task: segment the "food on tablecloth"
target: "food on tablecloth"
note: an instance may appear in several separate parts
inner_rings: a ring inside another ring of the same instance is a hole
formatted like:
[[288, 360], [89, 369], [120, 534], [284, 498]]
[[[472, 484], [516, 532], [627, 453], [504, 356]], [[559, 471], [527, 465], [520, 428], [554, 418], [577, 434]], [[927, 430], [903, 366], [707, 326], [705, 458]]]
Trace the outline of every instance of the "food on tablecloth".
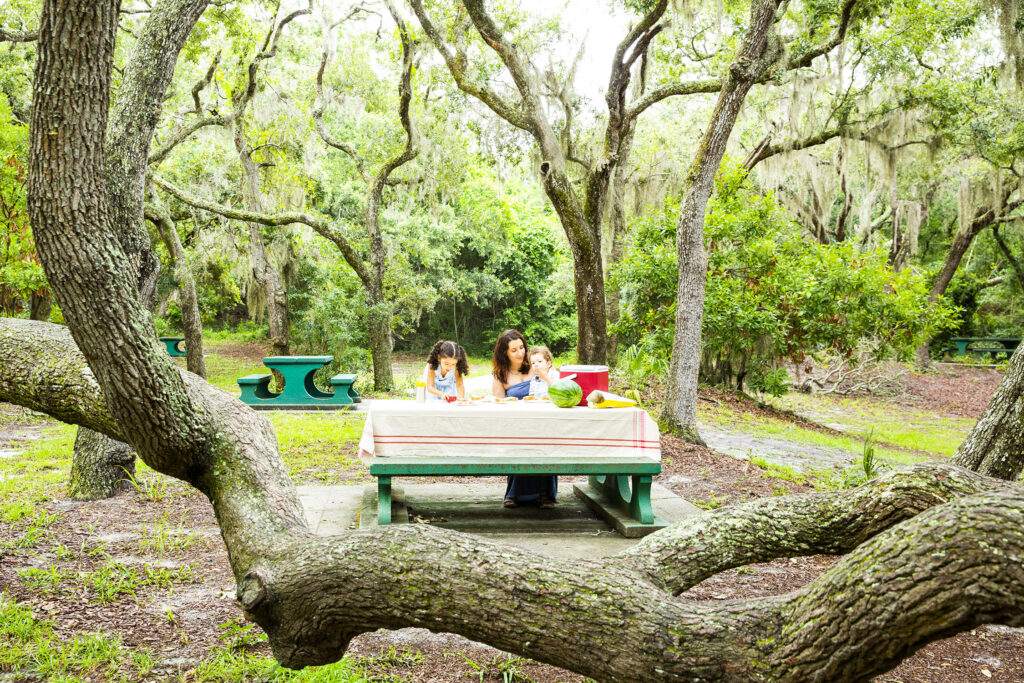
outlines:
[[457, 399], [459, 400], [455, 401], [456, 405], [473, 405], [476, 403], [474, 400], [468, 399]]
[[536, 396], [530, 395], [526, 396], [521, 400], [526, 401], [536, 401], [540, 399]]
[[[608, 392], [593, 391], [587, 398], [588, 406], [594, 408], [606, 408], [633, 407], [637, 405], [637, 401]], [[599, 401], [594, 399], [599, 397]]]
[[514, 397], [505, 397], [501, 398], [496, 398], [495, 401], [497, 403], [513, 403], [518, 402], [518, 399]]
[[564, 408], [570, 408], [580, 403], [582, 396], [582, 388], [575, 381], [567, 379], [563, 379], [555, 382], [550, 385], [548, 391], [551, 400], [556, 406]]

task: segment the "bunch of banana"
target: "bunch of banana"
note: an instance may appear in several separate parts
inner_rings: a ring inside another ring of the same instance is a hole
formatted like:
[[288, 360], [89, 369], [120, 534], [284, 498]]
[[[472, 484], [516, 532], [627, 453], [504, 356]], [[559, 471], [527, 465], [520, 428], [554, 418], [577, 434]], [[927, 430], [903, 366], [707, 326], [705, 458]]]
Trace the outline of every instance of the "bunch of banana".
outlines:
[[604, 391], [595, 390], [587, 396], [588, 406], [592, 408], [606, 408], [633, 407], [637, 405], [637, 402], [628, 398]]

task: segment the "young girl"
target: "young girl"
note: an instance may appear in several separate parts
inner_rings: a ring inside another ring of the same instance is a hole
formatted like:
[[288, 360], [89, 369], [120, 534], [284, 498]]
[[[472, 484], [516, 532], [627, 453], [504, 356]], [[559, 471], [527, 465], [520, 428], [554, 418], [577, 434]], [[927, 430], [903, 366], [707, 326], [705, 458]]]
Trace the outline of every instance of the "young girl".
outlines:
[[530, 364], [530, 372], [531, 378], [529, 395], [538, 397], [547, 395], [549, 385], [560, 378], [559, 372], [553, 369], [553, 357], [549, 349], [545, 346], [534, 346], [529, 351], [528, 357]]
[[428, 401], [439, 401], [446, 400], [450, 397], [464, 398], [464, 390], [463, 379], [468, 373], [468, 363], [464, 349], [456, 343], [449, 341], [438, 341], [431, 350], [427, 362], [426, 397]]

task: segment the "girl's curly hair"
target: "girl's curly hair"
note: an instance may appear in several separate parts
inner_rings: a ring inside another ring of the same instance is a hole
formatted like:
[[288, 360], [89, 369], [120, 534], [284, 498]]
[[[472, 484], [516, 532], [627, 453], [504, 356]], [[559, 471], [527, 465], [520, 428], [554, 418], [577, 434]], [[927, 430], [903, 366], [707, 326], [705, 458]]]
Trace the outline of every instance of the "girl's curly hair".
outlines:
[[431, 368], [436, 371], [439, 367], [441, 358], [453, 358], [457, 359], [456, 371], [464, 377], [468, 375], [469, 370], [467, 357], [464, 348], [454, 342], [442, 340], [436, 343], [431, 350], [427, 361]]

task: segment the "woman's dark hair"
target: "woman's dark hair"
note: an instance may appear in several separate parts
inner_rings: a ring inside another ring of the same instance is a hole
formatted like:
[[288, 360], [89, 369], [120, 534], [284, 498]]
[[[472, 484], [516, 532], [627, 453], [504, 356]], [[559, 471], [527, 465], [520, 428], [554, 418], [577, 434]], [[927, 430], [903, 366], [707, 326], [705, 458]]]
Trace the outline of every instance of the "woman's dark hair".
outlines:
[[468, 375], [469, 371], [466, 353], [463, 347], [451, 341], [440, 340], [434, 345], [428, 357], [428, 363], [432, 369], [437, 370], [439, 367], [441, 358], [457, 358], [456, 370], [464, 377]]
[[[518, 330], [508, 329], [501, 333], [496, 343], [492, 360], [492, 373], [503, 385], [507, 380], [508, 374], [512, 369], [508, 354], [508, 349], [511, 341], [518, 339], [523, 343], [524, 353], [527, 346], [525, 338]], [[518, 371], [525, 374], [530, 370], [525, 354], [524, 359]]]

